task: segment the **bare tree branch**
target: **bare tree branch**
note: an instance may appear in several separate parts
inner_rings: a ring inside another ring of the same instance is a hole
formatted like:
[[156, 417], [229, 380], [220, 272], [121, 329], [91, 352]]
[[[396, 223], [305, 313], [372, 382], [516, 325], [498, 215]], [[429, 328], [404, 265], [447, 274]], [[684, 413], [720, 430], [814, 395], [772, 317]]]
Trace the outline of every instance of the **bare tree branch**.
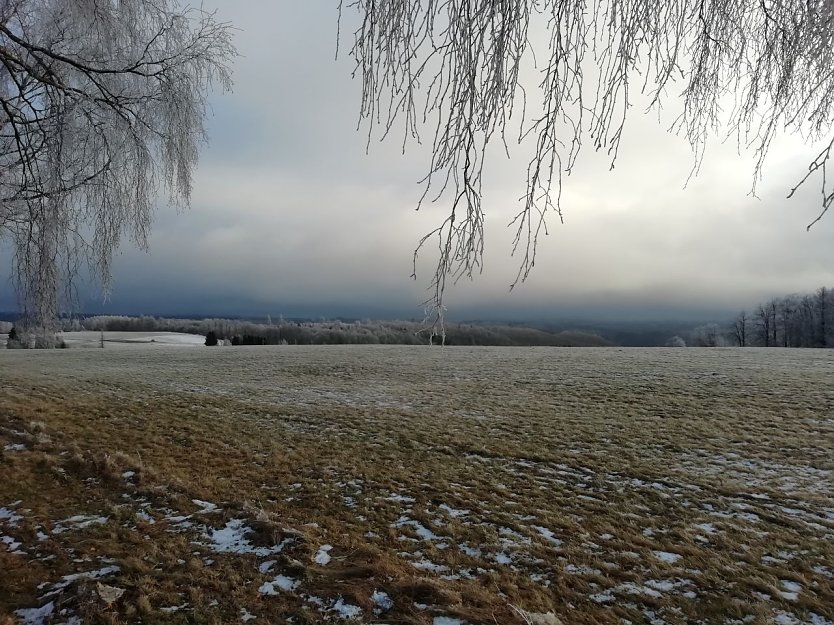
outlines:
[[137, 0], [115, 3], [92, 0], [14, 0], [0, 4], [0, 234], [13, 240], [18, 293], [24, 326], [48, 336], [67, 297], [74, 289], [72, 279], [84, 263], [91, 267], [107, 289], [110, 277], [112, 254], [126, 234], [142, 247], [146, 244], [154, 206], [160, 191], [165, 191], [173, 203], [187, 206], [200, 142], [205, 139], [206, 94], [215, 82], [223, 89], [231, 88], [229, 64], [235, 55], [231, 27], [201, 9], [182, 8], [173, 0]]
[[[363, 85], [359, 120], [368, 123], [369, 141], [376, 126], [384, 139], [398, 126], [404, 129], [403, 145], [420, 138], [421, 125], [433, 130], [432, 155], [421, 201], [448, 202], [450, 213], [438, 228], [419, 241], [418, 253], [430, 239], [436, 239], [438, 259], [427, 304], [436, 322], [441, 321], [446, 277], [471, 276], [482, 268], [484, 214], [481, 201], [483, 164], [490, 144], [496, 137], [505, 142], [515, 103], [520, 101], [526, 109], [531, 86], [522, 84], [521, 67], [528, 56], [540, 67], [540, 112], [519, 118], [519, 142], [531, 141], [534, 154], [527, 167], [522, 207], [510, 224], [516, 229], [512, 247], [520, 266], [514, 285], [526, 279], [535, 264], [537, 244], [551, 214], [561, 218], [562, 173], [570, 173], [585, 143], [607, 152], [614, 167], [635, 90], [650, 95], [652, 107], [660, 107], [673, 87], [682, 97], [683, 111], [670, 128], [687, 139], [694, 153], [693, 175], [699, 172], [708, 138], [723, 131], [754, 151], [753, 194], [774, 136], [783, 131], [800, 133], [810, 141], [830, 137], [834, 110], [834, 3], [825, 0], [457, 0], [353, 0], [339, 6], [341, 21], [353, 11], [359, 17], [350, 52]], [[811, 165], [800, 186], [813, 174], [822, 178], [822, 217], [834, 199], [824, 168], [831, 155], [830, 145]], [[531, 23], [544, 26], [545, 37], [530, 36]], [[735, 101], [732, 111], [724, 113], [722, 102]]]

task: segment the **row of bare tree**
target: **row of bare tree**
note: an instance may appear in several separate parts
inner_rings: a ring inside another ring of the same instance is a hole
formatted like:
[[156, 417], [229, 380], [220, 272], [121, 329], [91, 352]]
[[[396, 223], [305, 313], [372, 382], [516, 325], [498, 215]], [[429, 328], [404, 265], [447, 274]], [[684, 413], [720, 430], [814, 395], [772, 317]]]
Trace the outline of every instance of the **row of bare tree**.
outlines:
[[[419, 321], [390, 320], [344, 322], [339, 320], [325, 321], [284, 321], [260, 323], [236, 319], [176, 319], [151, 317], [97, 316], [83, 319], [63, 319], [61, 323], [63, 331], [178, 332], [207, 335], [211, 332], [217, 340], [237, 345], [256, 345], [381, 344], [412, 345], [429, 343], [430, 327]], [[536, 346], [561, 346], [578, 347], [611, 345], [608, 341], [593, 333], [577, 331], [548, 332], [533, 328], [520, 326], [455, 323], [448, 323], [446, 329], [446, 345]]]
[[741, 311], [734, 320], [727, 335], [730, 344], [739, 346], [790, 347], [804, 347], [819, 348], [834, 347], [834, 289], [822, 287], [812, 294], [794, 295], [771, 299], [760, 304], [751, 312]]

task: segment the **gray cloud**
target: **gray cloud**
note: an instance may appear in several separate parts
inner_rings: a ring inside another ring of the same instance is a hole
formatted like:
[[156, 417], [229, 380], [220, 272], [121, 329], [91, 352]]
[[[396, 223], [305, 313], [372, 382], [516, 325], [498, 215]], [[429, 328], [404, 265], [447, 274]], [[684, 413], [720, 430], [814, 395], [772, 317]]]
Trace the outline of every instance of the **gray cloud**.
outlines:
[[[234, 94], [214, 96], [209, 144], [196, 177], [192, 209], [181, 214], [162, 206], [158, 212], [149, 255], [124, 247], [115, 264], [113, 294], [107, 309], [141, 312], [274, 313], [417, 316], [432, 269], [429, 249], [419, 264], [418, 281], [410, 280], [412, 251], [420, 236], [442, 220], [447, 207], [441, 204], [413, 211], [422, 189], [417, 184], [428, 164], [426, 149], [417, 147], [403, 157], [398, 142], [373, 143], [366, 156], [366, 134], [356, 131], [360, 85], [350, 79], [351, 64], [344, 54], [335, 62], [336, 4], [253, 1], [238, 3], [215, 1], [219, 14], [240, 27]], [[710, 146], [699, 176], [684, 187], [693, 159], [683, 139], [666, 133], [654, 116], [640, 116], [636, 106], [614, 171], [605, 155], [586, 151], [563, 188], [564, 226], [550, 218], [550, 234], [541, 241], [535, 270], [528, 281], [509, 293], [518, 265], [510, 255], [512, 233], [505, 226], [519, 209], [527, 153], [512, 145], [510, 160], [496, 149], [486, 171], [487, 250], [484, 273], [471, 282], [463, 280], [449, 293], [448, 305], [468, 316], [496, 316], [503, 311], [522, 316], [621, 309], [668, 314], [672, 311], [732, 311], [773, 295], [811, 290], [822, 284], [834, 285], [834, 217], [804, 232], [818, 210], [819, 190], [810, 187], [788, 202], [784, 195], [803, 173], [814, 148], [791, 136], [775, 143], [757, 198], [749, 197], [754, 161], [719, 141]], [[0, 308], [11, 308], [8, 289], [0, 289]]]

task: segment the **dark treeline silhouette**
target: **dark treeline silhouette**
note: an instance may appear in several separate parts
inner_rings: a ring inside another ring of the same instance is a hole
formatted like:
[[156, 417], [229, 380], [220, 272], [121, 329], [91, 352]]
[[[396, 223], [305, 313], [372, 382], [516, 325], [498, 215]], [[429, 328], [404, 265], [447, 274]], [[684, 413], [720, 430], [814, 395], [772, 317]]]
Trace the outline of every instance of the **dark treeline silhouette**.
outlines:
[[[259, 345], [382, 344], [418, 345], [429, 343], [428, 329], [421, 323], [414, 321], [286, 321], [261, 323], [230, 319], [178, 319], [147, 316], [136, 317], [124, 316], [97, 316], [62, 321], [63, 331], [180, 332], [210, 336], [209, 343], [232, 345]], [[446, 345], [521, 346], [555, 346], [578, 347], [604, 346], [612, 344], [595, 333], [583, 331], [563, 331], [554, 333], [528, 327], [461, 323], [446, 325]]]
[[834, 347], [834, 289], [822, 287], [812, 294], [794, 295], [771, 299], [758, 305], [751, 313], [741, 312], [734, 321], [732, 331], [733, 343], [740, 346], [753, 345], [775, 347]]
[[[741, 311], [736, 317], [725, 332], [726, 344], [744, 347], [749, 346], [777, 347], [826, 348], [834, 347], [834, 289], [822, 286], [813, 293], [772, 298], [759, 304], [751, 311]], [[700, 333], [695, 329], [699, 339], [721, 339], [720, 334]]]

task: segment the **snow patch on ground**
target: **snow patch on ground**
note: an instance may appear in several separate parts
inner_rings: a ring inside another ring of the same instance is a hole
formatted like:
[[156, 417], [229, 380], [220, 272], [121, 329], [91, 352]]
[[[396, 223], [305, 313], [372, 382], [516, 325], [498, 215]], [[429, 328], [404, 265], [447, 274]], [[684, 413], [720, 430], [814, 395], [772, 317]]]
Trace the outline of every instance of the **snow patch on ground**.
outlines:
[[673, 564], [679, 561], [683, 557], [679, 554], [663, 551], [652, 551], [655, 557], [664, 562], [668, 563]]
[[192, 499], [192, 503], [200, 507], [199, 513], [208, 513], [217, 512], [219, 509], [217, 505], [210, 502], [197, 499]]
[[436, 541], [444, 540], [441, 537], [435, 534], [421, 523], [406, 516], [402, 516], [390, 527], [399, 528], [407, 526], [411, 526], [415, 531], [419, 538], [423, 540]]
[[263, 557], [281, 552], [290, 539], [285, 539], [281, 544], [270, 547], [254, 547], [246, 537], [252, 530], [240, 519], [232, 519], [226, 523], [224, 528], [214, 530], [206, 537], [212, 542], [208, 546], [216, 552], [223, 553], [235, 553], [239, 554], [250, 553]]
[[76, 515], [57, 522], [52, 531], [53, 534], [59, 534], [71, 530], [79, 530], [88, 528], [94, 525], [102, 525], [108, 523], [109, 517], [100, 516]]
[[447, 513], [450, 517], [455, 518], [460, 518], [466, 516], [470, 514], [470, 510], [460, 509], [456, 509], [451, 507], [446, 504], [442, 504], [437, 507]]
[[19, 609], [14, 612], [19, 617], [24, 625], [44, 625], [50, 618], [54, 611], [55, 606], [54, 602], [50, 602], [43, 606], [38, 608]]
[[383, 591], [376, 590], [371, 594], [371, 599], [376, 607], [375, 612], [379, 613], [390, 610], [395, 604], [388, 594]]
[[17, 526], [22, 519], [22, 517], [13, 511], [8, 508], [2, 507], [0, 510], [0, 521], [4, 521], [9, 524], [13, 526]]
[[51, 588], [44, 596], [48, 596], [59, 593], [76, 581], [80, 579], [100, 579], [116, 573], [121, 570], [119, 566], [113, 565], [109, 565], [95, 570], [77, 573], [63, 576], [61, 581], [53, 584]]
[[797, 601], [799, 593], [802, 591], [802, 586], [795, 582], [788, 580], [780, 580], [781, 585], [784, 590], [778, 592], [779, 595], [786, 600], [791, 601]]
[[0, 535], [0, 544], [6, 545], [7, 549], [11, 552], [15, 554], [21, 554], [26, 553], [18, 549], [23, 544], [10, 536]]
[[329, 553], [333, 548], [332, 545], [327, 544], [320, 546], [314, 560], [316, 564], [323, 566], [327, 565], [331, 560]]
[[267, 595], [278, 595], [276, 588], [289, 593], [299, 586], [299, 581], [283, 575], [278, 575], [270, 582], [266, 582], [258, 588], [258, 592]]
[[331, 610], [336, 613], [339, 618], [346, 620], [358, 618], [362, 615], [362, 610], [359, 606], [347, 603], [340, 597], [332, 607]]
[[532, 526], [536, 531], [549, 542], [557, 546], [563, 545], [563, 541], [555, 537], [555, 535], [552, 531], [547, 528], [540, 526]]

